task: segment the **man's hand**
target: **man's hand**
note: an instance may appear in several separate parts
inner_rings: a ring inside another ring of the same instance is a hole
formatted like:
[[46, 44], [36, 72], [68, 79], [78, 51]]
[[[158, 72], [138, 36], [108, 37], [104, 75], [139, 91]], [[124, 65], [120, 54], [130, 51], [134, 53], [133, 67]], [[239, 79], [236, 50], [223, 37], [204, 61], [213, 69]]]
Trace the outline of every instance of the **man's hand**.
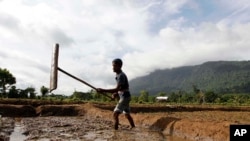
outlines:
[[114, 93], [112, 94], [112, 98], [114, 101], [117, 97], [118, 99], [118, 93]]

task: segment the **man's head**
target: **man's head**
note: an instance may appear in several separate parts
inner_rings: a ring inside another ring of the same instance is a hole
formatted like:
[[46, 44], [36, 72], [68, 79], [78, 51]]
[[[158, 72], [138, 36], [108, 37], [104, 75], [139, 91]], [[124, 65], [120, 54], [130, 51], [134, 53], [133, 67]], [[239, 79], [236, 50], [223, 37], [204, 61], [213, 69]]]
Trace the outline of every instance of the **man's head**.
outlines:
[[114, 59], [112, 62], [113, 67], [113, 71], [116, 72], [116, 73], [121, 71], [122, 65], [123, 64], [121, 59], [117, 58], [118, 59]]

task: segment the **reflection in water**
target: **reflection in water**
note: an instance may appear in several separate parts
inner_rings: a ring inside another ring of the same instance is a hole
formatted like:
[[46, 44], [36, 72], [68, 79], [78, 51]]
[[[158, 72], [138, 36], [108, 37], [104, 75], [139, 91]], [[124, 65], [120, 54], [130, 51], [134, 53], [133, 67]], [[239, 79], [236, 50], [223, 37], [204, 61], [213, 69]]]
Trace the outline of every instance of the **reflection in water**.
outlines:
[[16, 120], [15, 123], [14, 129], [10, 136], [10, 141], [23, 141], [27, 138], [26, 137], [23, 133], [22, 135], [23, 131], [22, 128], [23, 130], [23, 126], [20, 121], [21, 120]]

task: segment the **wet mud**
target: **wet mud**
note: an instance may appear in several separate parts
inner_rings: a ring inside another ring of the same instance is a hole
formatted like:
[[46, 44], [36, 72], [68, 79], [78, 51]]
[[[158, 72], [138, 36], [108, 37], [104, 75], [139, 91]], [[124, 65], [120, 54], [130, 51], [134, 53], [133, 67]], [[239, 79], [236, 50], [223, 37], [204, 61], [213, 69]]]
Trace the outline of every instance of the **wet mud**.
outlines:
[[0, 121], [0, 141], [19, 141], [23, 140], [30, 141], [62, 141], [66, 140], [79, 141], [142, 141], [140, 140], [149, 141], [225, 141], [229, 140], [229, 124], [250, 124], [249, 113], [250, 115], [249, 107], [241, 107], [237, 109], [230, 110], [226, 108], [203, 108], [205, 109], [194, 107], [174, 107], [165, 105], [161, 106], [148, 106], [142, 105], [136, 106], [132, 106], [132, 116], [137, 127], [130, 130], [128, 122], [122, 114], [120, 117], [120, 123], [118, 131], [113, 129], [112, 112], [114, 105], [110, 104], [82, 103], [83, 104], [65, 105], [26, 105], [0, 104], [0, 111], [3, 116]]
[[[19, 118], [3, 118], [4, 123], [5, 121], [4, 127], [8, 127], [8, 129], [0, 131], [3, 133], [6, 133], [5, 136], [2, 136], [2, 140], [7, 141], [23, 141], [21, 140], [30, 141], [63, 141], [67, 140], [72, 141], [72, 140], [77, 141], [118, 141], [116, 140], [123, 141], [139, 141], [143, 139], [145, 141], [165, 141], [168, 137], [164, 135], [159, 131], [150, 129], [146, 127], [141, 127], [139, 126], [135, 128], [130, 129], [128, 125], [120, 125], [118, 130], [114, 130], [112, 121], [104, 120], [100, 118], [95, 118], [85, 117], [51, 117]], [[178, 141], [183, 141], [182, 139]]]

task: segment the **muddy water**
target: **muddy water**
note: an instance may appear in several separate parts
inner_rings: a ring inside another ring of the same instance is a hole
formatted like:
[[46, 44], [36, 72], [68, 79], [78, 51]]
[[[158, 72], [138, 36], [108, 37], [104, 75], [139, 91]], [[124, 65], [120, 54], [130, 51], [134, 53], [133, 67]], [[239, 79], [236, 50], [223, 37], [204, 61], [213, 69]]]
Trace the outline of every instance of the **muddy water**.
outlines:
[[12, 120], [15, 121], [15, 126], [12, 130], [12, 132], [10, 135], [10, 141], [20, 141], [24, 140], [29, 141], [52, 141], [56, 140], [59, 141], [63, 140], [78, 141], [118, 141], [116, 140], [123, 141], [142, 141], [140, 140], [147, 141], [184, 141], [183, 139], [179, 139], [175, 137], [164, 136], [161, 132], [157, 131], [150, 130], [149, 128], [145, 127], [138, 126], [130, 130], [128, 125], [120, 125], [118, 130], [114, 130], [112, 125], [113, 125], [112, 121], [107, 121], [100, 118], [75, 117], [37, 117], [35, 118], [24, 118], [17, 120]]
[[27, 137], [27, 136], [23, 134], [23, 130], [24, 126], [19, 122], [21, 121], [15, 121], [14, 129], [12, 133], [10, 135], [10, 139], [9, 137], [10, 141], [24, 141]]

